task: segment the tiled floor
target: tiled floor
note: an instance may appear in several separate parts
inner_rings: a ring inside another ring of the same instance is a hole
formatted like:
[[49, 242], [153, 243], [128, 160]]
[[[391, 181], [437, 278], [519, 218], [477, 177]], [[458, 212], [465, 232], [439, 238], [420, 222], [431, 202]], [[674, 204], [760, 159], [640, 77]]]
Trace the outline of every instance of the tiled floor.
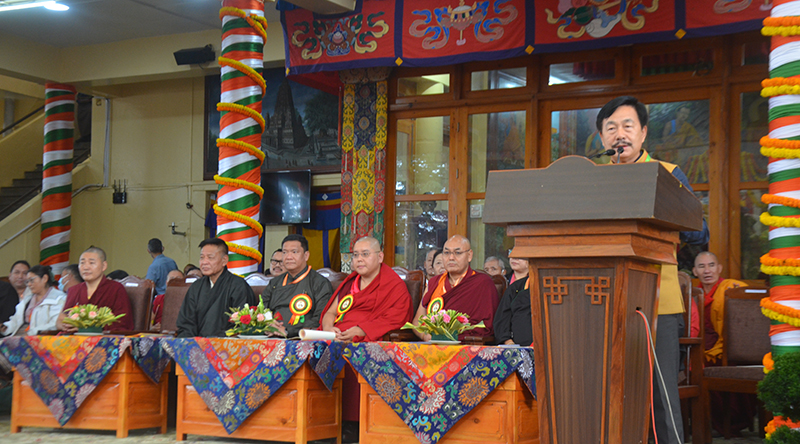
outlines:
[[[170, 429], [167, 434], [156, 434], [155, 429], [132, 431], [127, 439], [116, 439], [114, 432], [94, 431], [90, 432], [84, 431], [50, 429], [42, 428], [24, 428], [21, 433], [10, 435], [10, 416], [0, 416], [0, 443], [27, 444], [42, 443], [107, 444], [123, 444], [127, 443], [148, 444], [166, 444], [175, 442], [175, 429]], [[227, 438], [200, 437], [190, 434], [186, 442], [197, 443], [228, 443], [237, 444], [262, 443], [265, 441], [257, 441]], [[713, 439], [713, 444], [754, 444], [762, 442], [756, 433], [744, 432], [745, 436], [741, 438], [735, 438], [727, 441], [721, 438]], [[335, 442], [332, 440], [316, 441], [318, 444]]]

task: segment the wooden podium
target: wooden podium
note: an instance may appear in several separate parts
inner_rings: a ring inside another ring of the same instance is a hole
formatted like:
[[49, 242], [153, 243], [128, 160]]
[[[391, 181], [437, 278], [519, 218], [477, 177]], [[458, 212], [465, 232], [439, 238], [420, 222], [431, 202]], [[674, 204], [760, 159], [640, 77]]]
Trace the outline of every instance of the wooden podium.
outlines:
[[489, 172], [483, 221], [488, 224], [507, 226], [507, 235], [516, 238], [511, 257], [529, 258], [530, 286], [540, 439], [541, 444], [606, 443], [641, 443], [647, 441], [650, 392], [648, 345], [645, 323], [638, 309], [646, 316], [654, 333], [661, 264], [675, 264], [675, 246], [679, 241], [678, 232], [702, 229], [702, 207], [697, 198], [657, 162], [622, 165], [596, 165], [583, 157], [568, 156], [543, 169]]

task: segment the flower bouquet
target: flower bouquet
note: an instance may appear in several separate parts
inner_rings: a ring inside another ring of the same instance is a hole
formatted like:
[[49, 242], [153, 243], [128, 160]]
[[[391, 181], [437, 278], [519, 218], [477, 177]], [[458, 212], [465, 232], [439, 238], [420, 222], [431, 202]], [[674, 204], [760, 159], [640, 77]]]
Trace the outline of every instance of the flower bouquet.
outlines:
[[63, 323], [77, 327], [79, 332], [92, 333], [102, 333], [104, 327], [113, 323], [125, 315], [124, 313], [115, 316], [109, 307], [98, 307], [92, 304], [86, 304], [73, 307], [67, 310]]
[[226, 331], [226, 336], [243, 335], [264, 335], [268, 333], [283, 335], [275, 324], [276, 320], [273, 317], [271, 310], [265, 308], [260, 294], [258, 306], [251, 307], [247, 304], [240, 308], [230, 307], [231, 313], [227, 313], [229, 316], [229, 322], [233, 323], [234, 327]]
[[473, 325], [470, 323], [467, 315], [453, 310], [442, 310], [432, 314], [427, 314], [420, 317], [418, 326], [408, 322], [401, 329], [412, 329], [423, 334], [430, 334], [433, 340], [445, 340], [458, 341], [458, 335], [468, 330], [485, 327], [483, 321]]

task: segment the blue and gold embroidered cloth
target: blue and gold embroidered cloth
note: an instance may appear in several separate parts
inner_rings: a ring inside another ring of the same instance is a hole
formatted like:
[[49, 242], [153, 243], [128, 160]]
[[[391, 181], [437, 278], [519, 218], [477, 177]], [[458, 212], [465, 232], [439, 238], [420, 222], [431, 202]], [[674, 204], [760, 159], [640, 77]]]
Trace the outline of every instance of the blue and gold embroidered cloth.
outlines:
[[229, 434], [234, 431], [293, 375], [307, 359], [325, 384], [330, 389], [336, 376], [344, 364], [340, 344], [329, 345], [325, 342], [307, 341], [300, 342], [281, 340], [254, 340], [219, 338], [176, 338], [163, 340], [162, 346], [182, 368], [200, 397], [215, 414]]
[[523, 347], [440, 346], [419, 343], [353, 343], [345, 346], [345, 356], [354, 368], [411, 429], [421, 443], [437, 443], [451, 427], [481, 402], [485, 397], [508, 377], [516, 371], [535, 397], [534, 349]]
[[129, 347], [134, 360], [153, 382], [158, 383], [171, 358], [161, 351], [160, 337], [84, 336], [27, 336], [5, 338], [0, 343], [0, 352], [4, 357], [16, 370], [26, 383], [31, 386], [61, 425], [65, 425], [81, 405], [119, 360], [122, 355]]

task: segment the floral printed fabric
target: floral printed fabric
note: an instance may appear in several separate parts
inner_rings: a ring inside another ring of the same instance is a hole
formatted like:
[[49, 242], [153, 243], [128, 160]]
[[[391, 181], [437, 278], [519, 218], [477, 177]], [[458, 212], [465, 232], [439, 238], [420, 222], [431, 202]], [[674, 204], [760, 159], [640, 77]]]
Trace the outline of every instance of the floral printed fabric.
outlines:
[[325, 385], [329, 391], [333, 389], [333, 385], [336, 378], [344, 367], [345, 363], [343, 356], [344, 348], [344, 344], [340, 342], [327, 341], [314, 342], [315, 346], [314, 350], [309, 357], [309, 363]]
[[9, 337], [0, 342], [0, 351], [16, 369], [25, 382], [29, 384], [47, 406], [61, 426], [65, 425], [84, 401], [114, 366], [130, 343], [130, 338], [100, 336], [92, 337], [70, 336], [29, 336], [27, 337]]
[[131, 341], [129, 350], [133, 358], [145, 374], [155, 383], [159, 383], [160, 379], [172, 358], [163, 350], [160, 344], [161, 340], [167, 338], [166, 337], [135, 337], [127, 338]]
[[[328, 346], [325, 342], [272, 340], [252, 340], [198, 337], [194, 338], [170, 338], [162, 341], [162, 346], [182, 368], [197, 392], [206, 404], [217, 416], [228, 434], [234, 432], [245, 419], [256, 410], [290, 378], [311, 355], [318, 356], [313, 365], [320, 375], [333, 373], [333, 378], [338, 374], [333, 372], [337, 365], [340, 371], [343, 363], [341, 356], [327, 351]], [[317, 367], [325, 366], [321, 373]], [[325, 382], [327, 376], [320, 376]]]
[[525, 347], [513, 348], [470, 346], [440, 346], [424, 344], [382, 343], [355, 343], [346, 345], [344, 354], [353, 367], [412, 430], [421, 443], [437, 443], [449, 429], [516, 370], [535, 397], [535, 380], [533, 358], [533, 349]]

